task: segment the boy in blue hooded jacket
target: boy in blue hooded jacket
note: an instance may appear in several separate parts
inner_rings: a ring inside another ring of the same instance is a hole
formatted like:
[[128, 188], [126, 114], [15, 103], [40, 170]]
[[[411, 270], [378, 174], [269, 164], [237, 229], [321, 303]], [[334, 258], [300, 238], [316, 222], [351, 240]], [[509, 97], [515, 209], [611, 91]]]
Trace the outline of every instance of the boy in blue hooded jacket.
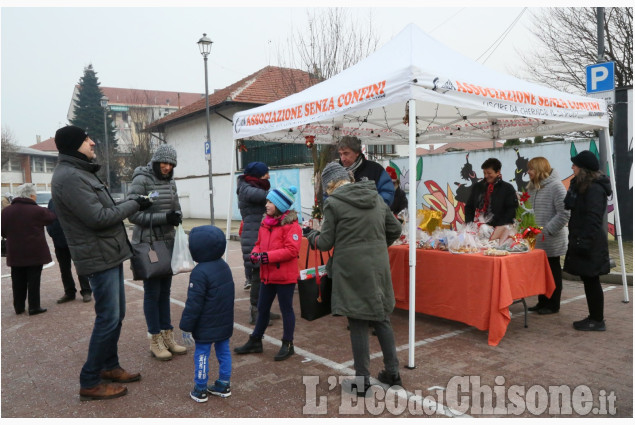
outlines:
[[[195, 373], [194, 379], [195, 385], [190, 394], [191, 398], [198, 402], [206, 402], [208, 393], [225, 398], [231, 395], [230, 383], [231, 373], [231, 353], [229, 347], [229, 340], [233, 333], [235, 288], [231, 271], [227, 263], [221, 258], [225, 251], [226, 241], [224, 233], [215, 226], [207, 225], [193, 228], [189, 235], [189, 248], [194, 261], [198, 263], [190, 274], [190, 280], [185, 308], [182, 314], [180, 325], [186, 345], [195, 345], [194, 359]], [[219, 376], [213, 385], [208, 386], [209, 359], [213, 343], [219, 366]]]

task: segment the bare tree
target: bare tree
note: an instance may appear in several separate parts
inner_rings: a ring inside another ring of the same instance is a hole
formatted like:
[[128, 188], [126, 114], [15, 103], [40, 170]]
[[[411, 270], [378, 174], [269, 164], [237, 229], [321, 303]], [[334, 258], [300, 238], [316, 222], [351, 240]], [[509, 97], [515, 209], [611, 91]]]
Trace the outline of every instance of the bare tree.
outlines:
[[122, 141], [119, 154], [121, 161], [120, 178], [127, 181], [131, 181], [134, 170], [137, 166], [149, 164], [153, 151], [152, 137], [150, 133], [145, 130], [149, 123], [157, 119], [155, 108], [147, 106], [152, 104], [148, 93], [144, 91], [143, 93], [139, 93], [129, 100], [130, 104], [140, 106], [130, 106], [128, 112], [129, 121], [119, 127], [119, 134]]
[[[354, 65], [375, 51], [379, 43], [379, 39], [373, 27], [372, 13], [369, 13], [367, 22], [361, 22], [353, 18], [351, 13], [348, 9], [336, 8], [323, 8], [307, 11], [307, 23], [299, 28], [293, 28], [282, 55], [279, 49], [278, 60], [282, 66], [299, 68], [308, 72], [321, 80], [325, 80]], [[322, 146], [318, 152], [316, 144], [312, 148], [315, 182], [315, 197], [318, 201], [321, 210], [322, 194], [320, 174], [323, 167], [335, 157], [334, 145]], [[293, 85], [293, 80], [288, 83]]]
[[1, 165], [3, 166], [11, 160], [17, 157], [18, 147], [15, 143], [15, 138], [12, 132], [8, 129], [2, 127], [1, 134]]
[[[573, 93], [586, 91], [586, 66], [597, 62], [598, 43], [597, 38], [597, 8], [579, 8], [569, 7], [544, 9], [534, 15], [534, 27], [532, 31], [539, 41], [535, 49], [526, 54], [520, 54], [527, 68], [521, 77], [564, 91]], [[632, 85], [633, 23], [632, 8], [605, 8], [604, 24], [605, 42], [605, 60], [615, 62], [616, 87]]]

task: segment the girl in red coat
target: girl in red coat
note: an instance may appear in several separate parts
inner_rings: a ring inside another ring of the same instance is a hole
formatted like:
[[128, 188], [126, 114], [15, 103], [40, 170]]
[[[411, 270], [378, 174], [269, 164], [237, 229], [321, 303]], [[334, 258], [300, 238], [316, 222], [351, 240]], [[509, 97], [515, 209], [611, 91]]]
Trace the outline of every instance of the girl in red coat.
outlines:
[[267, 196], [266, 213], [259, 230], [258, 237], [251, 255], [251, 261], [255, 264], [260, 263], [260, 278], [263, 284], [260, 290], [257, 309], [258, 313], [255, 328], [247, 343], [233, 350], [238, 354], [263, 353], [262, 338], [270, 318], [270, 309], [277, 294], [283, 321], [283, 330], [282, 347], [273, 360], [279, 361], [284, 360], [294, 354], [293, 339], [295, 324], [295, 316], [293, 308], [293, 296], [299, 273], [297, 262], [301, 241], [302, 231], [297, 219], [297, 213], [290, 209], [294, 202], [297, 189], [292, 186], [288, 188], [279, 188], [271, 190]]

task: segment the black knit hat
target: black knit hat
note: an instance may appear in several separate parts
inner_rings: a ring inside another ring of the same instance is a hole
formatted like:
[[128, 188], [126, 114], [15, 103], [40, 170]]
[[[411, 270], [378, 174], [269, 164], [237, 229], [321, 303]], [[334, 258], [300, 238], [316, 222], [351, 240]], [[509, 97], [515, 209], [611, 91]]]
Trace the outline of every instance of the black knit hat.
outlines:
[[577, 155], [571, 158], [572, 163], [581, 168], [584, 168], [593, 171], [599, 171], [599, 162], [596, 156], [591, 151], [586, 150], [581, 152]]
[[65, 153], [77, 151], [85, 140], [89, 137], [86, 131], [77, 126], [69, 125], [57, 130], [55, 136], [55, 143], [59, 153]]

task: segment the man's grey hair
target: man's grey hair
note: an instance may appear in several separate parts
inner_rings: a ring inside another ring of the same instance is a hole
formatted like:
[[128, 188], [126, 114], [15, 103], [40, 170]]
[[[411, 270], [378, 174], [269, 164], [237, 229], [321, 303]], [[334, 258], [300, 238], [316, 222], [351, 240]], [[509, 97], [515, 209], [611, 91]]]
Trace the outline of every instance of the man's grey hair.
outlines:
[[37, 191], [35, 185], [31, 183], [25, 183], [21, 185], [16, 189], [16, 197], [23, 198], [31, 198], [32, 195], [36, 195]]
[[361, 141], [359, 138], [352, 136], [343, 136], [339, 141], [337, 145], [337, 150], [348, 148], [357, 154], [361, 153]]

